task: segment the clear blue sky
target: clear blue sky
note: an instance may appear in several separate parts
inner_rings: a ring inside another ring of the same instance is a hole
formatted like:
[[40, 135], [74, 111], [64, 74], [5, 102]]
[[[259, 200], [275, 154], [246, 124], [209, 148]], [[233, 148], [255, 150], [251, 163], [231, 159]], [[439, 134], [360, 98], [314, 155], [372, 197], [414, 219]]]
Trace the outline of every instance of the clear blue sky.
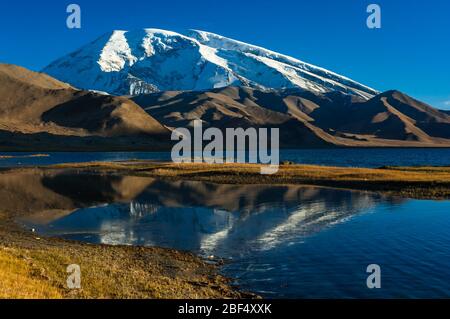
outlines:
[[[450, 109], [450, 0], [317, 0], [313, 1], [295, 0], [279, 0], [273, 1], [257, 0], [120, 0], [74, 0], [70, 1], [44, 0], [31, 1], [13, 0], [13, 2], [0, 1], [0, 62], [18, 64], [38, 71], [56, 58], [73, 51], [101, 35], [114, 29], [135, 29], [149, 27], [180, 31], [192, 28], [210, 31], [268, 48], [332, 70], [380, 90], [398, 89], [441, 108]], [[366, 26], [366, 6], [371, 3], [380, 4], [382, 9], [382, 29], [370, 31]], [[66, 28], [66, 5], [76, 3], [82, 7], [82, 30], [70, 30]]]

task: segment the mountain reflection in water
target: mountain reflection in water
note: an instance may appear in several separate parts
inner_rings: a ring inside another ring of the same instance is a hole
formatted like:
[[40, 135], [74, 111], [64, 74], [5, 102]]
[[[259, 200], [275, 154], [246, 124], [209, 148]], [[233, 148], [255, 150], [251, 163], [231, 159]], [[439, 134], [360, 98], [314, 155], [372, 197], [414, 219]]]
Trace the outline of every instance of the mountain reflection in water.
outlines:
[[[225, 185], [191, 181], [172, 181], [147, 178], [111, 176], [90, 176], [62, 174], [44, 178], [43, 185], [80, 202], [98, 202], [91, 207], [80, 208], [63, 217], [40, 224], [33, 225], [40, 233], [95, 243], [160, 246], [192, 251], [206, 256], [213, 255], [230, 258], [257, 250], [268, 250], [297, 241], [324, 228], [346, 220], [354, 215], [368, 210], [380, 200], [380, 196], [368, 193], [302, 186]], [[130, 183], [134, 185], [134, 190], [126, 195]], [[82, 182], [89, 184], [88, 188], [77, 185]], [[94, 185], [101, 186], [94, 189]]]
[[[286, 186], [266, 185], [222, 185], [202, 182], [161, 180], [145, 177], [93, 174], [67, 170], [23, 170], [0, 173], [0, 199], [3, 211], [14, 213], [18, 221], [36, 229], [39, 234], [96, 243], [158, 246], [186, 250], [205, 256], [224, 258], [228, 261], [220, 269], [222, 273], [234, 279], [241, 288], [269, 297], [284, 298], [444, 298], [450, 294], [450, 232], [450, 201], [409, 200], [388, 197], [366, 192], [350, 191], [295, 185]], [[382, 289], [367, 289], [367, 265], [374, 263], [382, 266]]]

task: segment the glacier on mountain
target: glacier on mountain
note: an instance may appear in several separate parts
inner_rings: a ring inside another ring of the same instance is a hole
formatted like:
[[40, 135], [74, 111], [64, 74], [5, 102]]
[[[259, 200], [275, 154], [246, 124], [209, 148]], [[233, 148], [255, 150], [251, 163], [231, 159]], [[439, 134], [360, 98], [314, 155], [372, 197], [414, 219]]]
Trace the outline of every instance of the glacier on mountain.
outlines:
[[341, 75], [282, 54], [205, 31], [190, 30], [184, 34], [158, 29], [144, 29], [135, 31], [114, 31], [101, 37], [78, 50], [53, 62], [42, 71], [48, 74], [81, 89], [100, 91], [115, 95], [136, 95], [164, 91], [192, 90], [198, 91], [229, 86], [246, 86], [266, 90], [274, 89], [297, 88], [319, 93], [338, 91], [369, 99], [377, 94], [377, 91]]

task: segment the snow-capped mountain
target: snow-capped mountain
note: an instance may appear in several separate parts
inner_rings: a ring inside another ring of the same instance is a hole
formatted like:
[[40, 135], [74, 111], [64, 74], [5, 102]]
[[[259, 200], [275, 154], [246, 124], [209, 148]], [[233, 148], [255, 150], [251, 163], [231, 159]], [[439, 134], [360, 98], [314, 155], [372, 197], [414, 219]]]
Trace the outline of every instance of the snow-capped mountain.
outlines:
[[157, 29], [145, 29], [136, 31], [115, 31], [100, 38], [78, 50], [50, 64], [42, 71], [77, 88], [104, 92], [115, 95], [136, 95], [162, 91], [187, 90], [204, 90], [229, 86], [246, 86], [261, 89], [299, 88], [318, 93], [325, 93], [331, 91], [339, 91], [371, 99], [377, 91], [343, 76], [285, 55], [208, 32], [191, 30], [183, 34]]

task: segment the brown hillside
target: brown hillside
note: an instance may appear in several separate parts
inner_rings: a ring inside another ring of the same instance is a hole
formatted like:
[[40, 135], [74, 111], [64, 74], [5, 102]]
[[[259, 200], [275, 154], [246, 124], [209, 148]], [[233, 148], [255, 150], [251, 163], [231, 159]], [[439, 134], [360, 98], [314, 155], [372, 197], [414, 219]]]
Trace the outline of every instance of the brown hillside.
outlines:
[[[80, 91], [64, 83], [58, 81], [44, 74], [33, 72], [17, 66], [0, 64], [0, 141], [8, 150], [13, 149], [16, 143], [19, 148], [30, 143], [37, 145], [39, 149], [45, 148], [46, 140], [50, 143], [65, 136], [81, 138], [77, 141], [77, 149], [83, 148], [83, 139], [90, 140], [90, 144], [99, 142], [103, 143], [100, 138], [125, 137], [132, 137], [136, 139], [167, 137], [168, 141], [170, 131], [145, 112], [131, 100], [121, 97], [115, 97], [84, 91]], [[109, 146], [114, 145], [113, 141], [106, 141]], [[124, 145], [129, 144], [125, 141], [120, 142]], [[141, 141], [132, 141], [138, 145]]]
[[169, 92], [150, 94], [132, 99], [140, 105], [151, 115], [164, 124], [171, 127], [189, 127], [194, 119], [201, 118], [205, 125], [222, 128], [231, 127], [280, 127], [281, 144], [285, 147], [338, 146], [351, 146], [368, 147], [372, 146], [397, 147], [450, 147], [450, 119], [449, 115], [397, 91], [389, 91], [374, 97], [369, 101], [337, 92], [318, 94], [297, 90], [272, 91], [266, 92], [248, 88], [227, 87], [203, 92]]

